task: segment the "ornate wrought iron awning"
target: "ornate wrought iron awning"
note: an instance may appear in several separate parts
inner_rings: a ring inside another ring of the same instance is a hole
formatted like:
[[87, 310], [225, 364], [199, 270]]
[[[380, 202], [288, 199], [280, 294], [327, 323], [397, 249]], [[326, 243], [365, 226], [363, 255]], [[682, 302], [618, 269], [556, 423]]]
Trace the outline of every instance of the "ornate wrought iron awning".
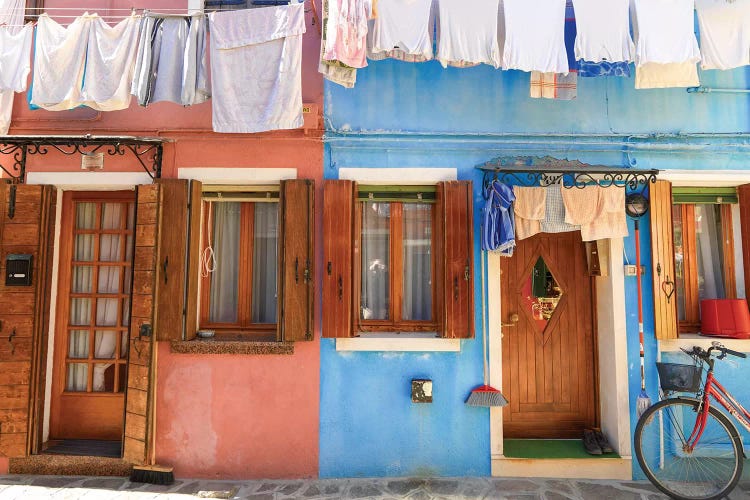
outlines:
[[10, 177], [14, 183], [25, 183], [26, 163], [28, 155], [44, 155], [53, 150], [69, 156], [76, 154], [90, 154], [101, 152], [111, 156], [123, 156], [129, 151], [151, 178], [160, 178], [162, 162], [164, 138], [117, 136], [62, 136], [51, 135], [47, 136], [0, 136], [0, 169]]
[[596, 185], [603, 187], [622, 187], [634, 192], [643, 192], [648, 184], [656, 181], [656, 177], [659, 171], [655, 169], [613, 168], [604, 166], [590, 165], [577, 161], [561, 160], [547, 156], [548, 157], [500, 157], [475, 167], [484, 171], [484, 187], [495, 180], [509, 184], [521, 186], [544, 186], [560, 183], [567, 188], [583, 188], [587, 186]]

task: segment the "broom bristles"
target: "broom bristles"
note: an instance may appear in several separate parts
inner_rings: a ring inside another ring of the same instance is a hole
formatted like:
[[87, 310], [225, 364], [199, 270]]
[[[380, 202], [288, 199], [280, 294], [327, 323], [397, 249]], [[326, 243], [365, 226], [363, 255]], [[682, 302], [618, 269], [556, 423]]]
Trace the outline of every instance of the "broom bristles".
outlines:
[[470, 406], [485, 407], [501, 407], [507, 405], [508, 402], [500, 391], [488, 385], [483, 385], [472, 390], [465, 403]]
[[647, 394], [643, 389], [637, 399], [637, 415], [638, 417], [642, 416], [645, 411], [652, 405], [651, 400]]
[[146, 483], [158, 485], [170, 485], [174, 483], [173, 467], [147, 466], [133, 466], [131, 472], [130, 481], [135, 482]]

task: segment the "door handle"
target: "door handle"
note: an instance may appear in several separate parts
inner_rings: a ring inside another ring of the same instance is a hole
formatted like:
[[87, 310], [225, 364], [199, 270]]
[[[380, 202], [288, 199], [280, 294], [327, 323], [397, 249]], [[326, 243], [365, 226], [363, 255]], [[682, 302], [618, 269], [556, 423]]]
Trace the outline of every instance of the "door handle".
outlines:
[[512, 313], [509, 317], [509, 323], [501, 323], [501, 327], [509, 327], [516, 326], [519, 320], [520, 319], [518, 314], [516, 313]]

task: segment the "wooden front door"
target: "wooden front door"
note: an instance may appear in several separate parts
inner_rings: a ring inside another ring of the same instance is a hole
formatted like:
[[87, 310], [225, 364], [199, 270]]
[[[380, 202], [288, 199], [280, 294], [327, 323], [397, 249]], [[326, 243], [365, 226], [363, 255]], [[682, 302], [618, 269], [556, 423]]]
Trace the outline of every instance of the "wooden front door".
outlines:
[[501, 258], [501, 293], [503, 392], [510, 403], [503, 410], [504, 436], [510, 438], [581, 438], [583, 429], [596, 425], [596, 390], [594, 335], [592, 316], [593, 282], [588, 273], [584, 244], [579, 231], [554, 234], [542, 234], [520, 241], [512, 258]]
[[134, 192], [87, 193], [67, 192], [64, 197], [60, 244], [59, 276], [50, 425], [50, 439], [122, 439], [124, 424], [124, 396], [127, 380], [128, 329], [130, 314], [135, 208]]

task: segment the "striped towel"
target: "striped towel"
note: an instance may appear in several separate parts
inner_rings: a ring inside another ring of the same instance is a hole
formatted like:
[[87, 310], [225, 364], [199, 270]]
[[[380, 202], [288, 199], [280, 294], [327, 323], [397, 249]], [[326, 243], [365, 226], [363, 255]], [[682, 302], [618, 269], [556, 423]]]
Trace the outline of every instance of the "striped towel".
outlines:
[[569, 73], [566, 75], [554, 73], [544, 73], [533, 71], [531, 73], [530, 88], [530, 98], [541, 98], [567, 100], [574, 100], [577, 96], [577, 71], [578, 65], [575, 59], [574, 48], [576, 36], [576, 30], [575, 17], [572, 3], [569, 0], [566, 5], [565, 32], [565, 42], [568, 61]]

